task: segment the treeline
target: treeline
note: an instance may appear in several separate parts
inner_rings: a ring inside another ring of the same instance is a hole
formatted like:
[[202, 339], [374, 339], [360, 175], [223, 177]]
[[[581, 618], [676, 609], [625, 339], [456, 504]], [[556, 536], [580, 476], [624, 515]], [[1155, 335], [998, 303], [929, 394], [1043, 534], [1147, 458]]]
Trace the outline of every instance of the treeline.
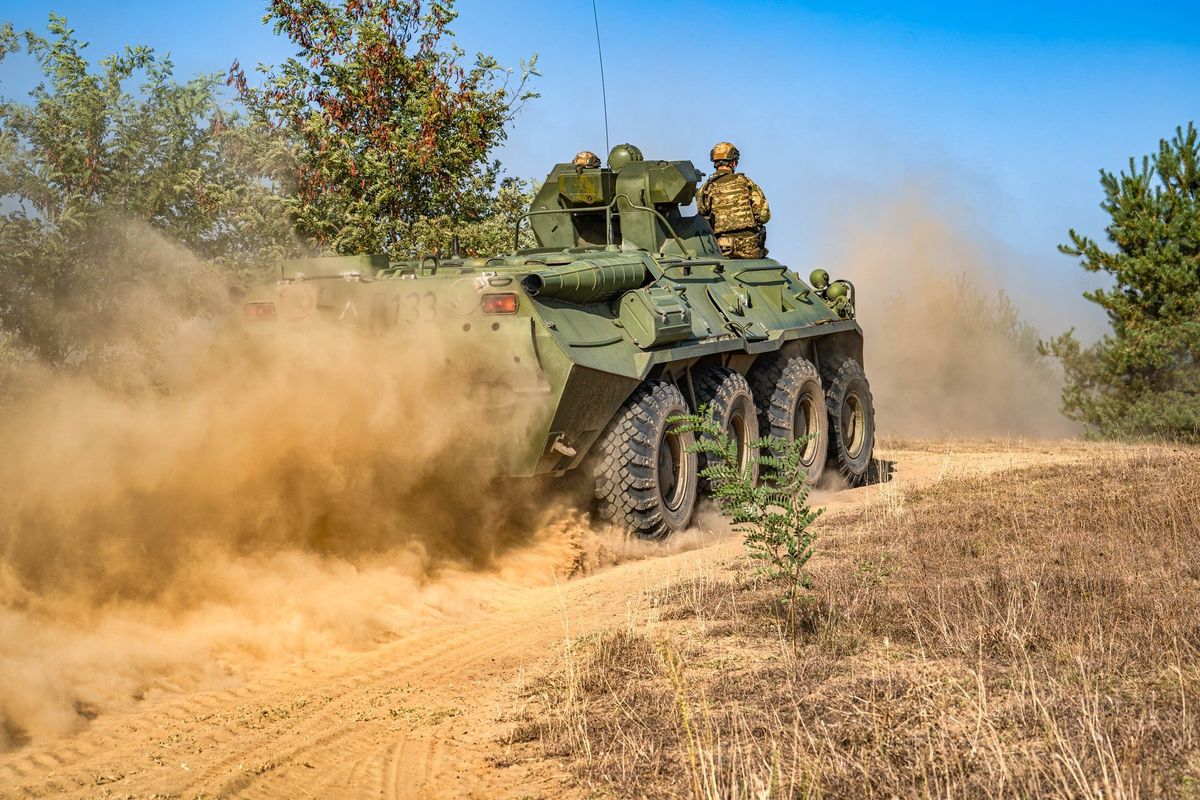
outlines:
[[[135, 285], [180, 292], [176, 305], [209, 303], [213, 277], [235, 282], [255, 279], [265, 265], [286, 256], [316, 253], [386, 253], [447, 247], [452, 233], [477, 251], [501, 249], [527, 199], [528, 187], [502, 177], [494, 154], [517, 111], [534, 96], [527, 81], [536, 74], [533, 59], [514, 73], [483, 53], [468, 60], [447, 26], [456, 18], [452, 0], [427, 4], [382, 0], [348, 3], [276, 0], [263, 20], [295, 46], [295, 56], [250, 75], [236, 62], [228, 72], [178, 79], [171, 61], [147, 46], [134, 46], [90, 63], [84, 43], [63, 17], [51, 15], [46, 33], [0, 28], [0, 60], [22, 53], [36, 61], [43, 79], [24, 99], [0, 98], [0, 357], [32, 359], [53, 366], [75, 366], [101, 357]], [[160, 281], [164, 270], [177, 280]]]

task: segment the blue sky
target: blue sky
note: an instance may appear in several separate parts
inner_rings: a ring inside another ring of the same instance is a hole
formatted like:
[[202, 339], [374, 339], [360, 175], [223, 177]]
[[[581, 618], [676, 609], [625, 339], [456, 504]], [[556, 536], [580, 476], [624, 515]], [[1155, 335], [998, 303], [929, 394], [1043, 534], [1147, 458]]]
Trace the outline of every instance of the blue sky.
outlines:
[[[1100, 281], [1054, 250], [1070, 227], [1102, 236], [1098, 168], [1121, 169], [1130, 156], [1149, 152], [1178, 125], [1200, 118], [1200, 3], [1057, 3], [695, 2], [600, 0], [612, 141], [633, 141], [651, 157], [704, 159], [714, 140], [731, 139], [743, 150], [743, 168], [760, 182], [772, 203], [771, 253], [805, 273], [812, 265], [842, 263], [848, 219], [866, 219], [898, 194], [916, 187], [925, 202], [988, 253], [993, 282], [1005, 286], [1044, 334], [1076, 325], [1088, 336], [1104, 330], [1104, 317], [1078, 294]], [[516, 3], [459, 0], [458, 39], [467, 52], [486, 50], [510, 66], [536, 52], [543, 75], [535, 84], [542, 96], [521, 113], [500, 156], [510, 174], [534, 178], [581, 148], [605, 149], [590, 0], [526, 0]], [[225, 70], [232, 61], [278, 63], [290, 49], [260, 22], [263, 3], [230, 0], [181, 4], [130, 0], [102, 3], [67, 0], [48, 4], [0, 0], [0, 16], [22, 27], [43, 27], [48, 10], [65, 13], [97, 58], [126, 43], [145, 43], [172, 54], [180, 75]], [[0, 67], [0, 93], [19, 96], [32, 74], [18, 59]]]

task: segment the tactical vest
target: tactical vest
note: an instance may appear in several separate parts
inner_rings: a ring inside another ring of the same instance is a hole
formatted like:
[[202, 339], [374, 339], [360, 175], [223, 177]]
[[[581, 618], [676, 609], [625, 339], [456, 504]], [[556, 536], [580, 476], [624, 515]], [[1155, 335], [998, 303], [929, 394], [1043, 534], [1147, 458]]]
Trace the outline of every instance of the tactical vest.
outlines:
[[716, 176], [704, 188], [710, 199], [711, 214], [710, 223], [714, 233], [718, 235], [731, 232], [752, 230], [758, 227], [753, 210], [748, 180], [739, 173]]

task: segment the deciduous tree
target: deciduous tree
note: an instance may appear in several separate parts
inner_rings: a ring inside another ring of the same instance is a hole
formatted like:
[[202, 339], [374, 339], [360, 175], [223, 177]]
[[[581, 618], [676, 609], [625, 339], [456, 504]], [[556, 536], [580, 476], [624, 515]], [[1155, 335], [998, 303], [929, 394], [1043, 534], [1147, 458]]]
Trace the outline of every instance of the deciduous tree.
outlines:
[[298, 53], [277, 68], [259, 66], [262, 82], [254, 86], [239, 63], [234, 64], [228, 77], [258, 126], [272, 134], [289, 155], [297, 192], [287, 203], [298, 230], [322, 246], [340, 253], [396, 253], [448, 235], [451, 228], [482, 224], [497, 212], [499, 164], [491, 156], [506, 137], [508, 123], [527, 100], [536, 96], [525, 87], [535, 71], [533, 59], [515, 75], [483, 53], [468, 64], [449, 27], [456, 16], [452, 0], [427, 3], [399, 0], [273, 0], [264, 19], [295, 44]]
[[[22, 52], [36, 61], [43, 78], [24, 102], [0, 98], [0, 195], [7, 209], [0, 217], [0, 329], [10, 353], [19, 352], [52, 364], [81, 364], [105, 352], [116, 329], [117, 305], [128, 300], [128, 287], [171, 273], [180, 280], [157, 282], [158, 291], [178, 290], [178, 296], [162, 301], [195, 302], [194, 281], [185, 272], [203, 264], [238, 268], [280, 256], [293, 246], [291, 231], [279, 204], [280, 186], [267, 179], [260, 169], [263, 142], [220, 103], [221, 75], [202, 75], [185, 82], [175, 81], [172, 62], [145, 46], [131, 47], [93, 63], [86, 58], [86, 46], [61, 16], [50, 15], [47, 36], [0, 27], [0, 59]], [[167, 241], [185, 246], [169, 252], [159, 245]]]

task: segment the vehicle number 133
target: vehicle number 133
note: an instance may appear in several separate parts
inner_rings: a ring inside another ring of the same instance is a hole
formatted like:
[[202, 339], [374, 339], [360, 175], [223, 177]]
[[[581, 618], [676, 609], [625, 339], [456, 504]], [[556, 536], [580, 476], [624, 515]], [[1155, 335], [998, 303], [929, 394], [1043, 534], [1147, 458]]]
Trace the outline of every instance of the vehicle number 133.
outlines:
[[413, 292], [394, 296], [391, 300], [393, 324], [410, 324], [433, 321], [437, 318], [438, 297], [433, 291]]

